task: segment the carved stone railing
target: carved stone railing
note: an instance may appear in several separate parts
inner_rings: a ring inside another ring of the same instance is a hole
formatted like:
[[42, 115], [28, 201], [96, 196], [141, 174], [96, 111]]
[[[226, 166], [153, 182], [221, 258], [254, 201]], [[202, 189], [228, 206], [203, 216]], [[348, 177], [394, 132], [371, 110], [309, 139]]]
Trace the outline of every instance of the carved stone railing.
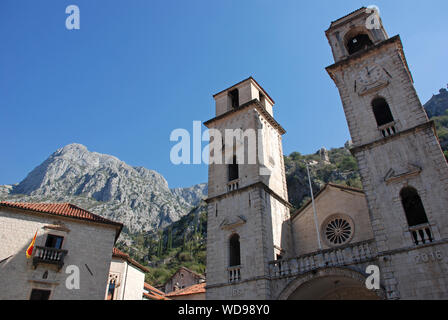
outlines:
[[409, 232], [410, 232], [415, 245], [417, 245], [426, 244], [434, 241], [433, 231], [432, 233], [431, 226], [427, 223], [418, 225], [410, 227], [409, 228]]
[[66, 250], [59, 249], [47, 247], [36, 246], [34, 249], [33, 264], [35, 268], [36, 268], [39, 263], [42, 263], [53, 264], [57, 265], [60, 270], [64, 264], [64, 259], [68, 251]]
[[238, 179], [234, 180], [233, 180], [227, 183], [227, 190], [228, 192], [236, 190], [239, 188], [239, 184], [240, 180]]
[[235, 283], [240, 281], [241, 279], [241, 266], [233, 266], [227, 268], [228, 274], [228, 279], [229, 283]]
[[391, 136], [397, 133], [395, 121], [383, 125], [378, 127], [378, 128], [384, 138], [385, 137]]
[[363, 241], [336, 248], [332, 248], [299, 256], [294, 258], [271, 261], [269, 264], [270, 276], [275, 277], [291, 276], [304, 273], [318, 268], [329, 267], [337, 267], [346, 266], [371, 260], [376, 257], [376, 251], [372, 245], [373, 240], [369, 240], [367, 241]]

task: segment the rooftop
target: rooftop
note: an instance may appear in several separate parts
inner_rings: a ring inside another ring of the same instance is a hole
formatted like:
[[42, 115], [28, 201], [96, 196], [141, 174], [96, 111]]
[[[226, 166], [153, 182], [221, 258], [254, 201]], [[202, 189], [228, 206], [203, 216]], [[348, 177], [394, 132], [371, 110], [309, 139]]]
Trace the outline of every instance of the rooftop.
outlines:
[[166, 293], [166, 297], [182, 296], [187, 295], [198, 294], [207, 292], [206, 291], [205, 287], [206, 285], [205, 281], [204, 283], [196, 284], [183, 289], [171, 292], [167, 294]]
[[170, 300], [170, 299], [165, 297], [165, 294], [161, 291], [145, 282], [144, 285], [144, 289], [148, 291], [143, 293], [143, 296], [151, 300]]
[[112, 256], [115, 257], [120, 258], [127, 261], [129, 263], [140, 269], [144, 272], [149, 272], [150, 270], [146, 267], [142, 265], [133, 259], [126, 253], [125, 253], [114, 247]]
[[[314, 194], [314, 198], [315, 202], [316, 200], [328, 187], [332, 187], [337, 188], [341, 190], [351, 191], [364, 194], [364, 191], [361, 189], [344, 185], [337, 184], [333, 183], [328, 183], [316, 193]], [[302, 212], [312, 203], [312, 199], [309, 200], [309, 201], [300, 208], [291, 214], [291, 219], [295, 218]]]
[[70, 203], [33, 203], [11, 202], [4, 201], [0, 203], [0, 207], [10, 208], [23, 210], [32, 213], [41, 213], [72, 218], [89, 222], [93, 222], [103, 224], [111, 225], [117, 228], [116, 239], [117, 239], [123, 227], [123, 224], [118, 222], [113, 221], [92, 213], [84, 209], [78, 207]]
[[268, 98], [272, 103], [273, 104], [275, 104], [274, 100], [270, 97], [268, 93], [264, 90], [252, 76], [251, 76], [247, 78], [217, 93], [212, 96], [215, 97], [220, 94], [237, 86], [249, 80], [251, 80]]

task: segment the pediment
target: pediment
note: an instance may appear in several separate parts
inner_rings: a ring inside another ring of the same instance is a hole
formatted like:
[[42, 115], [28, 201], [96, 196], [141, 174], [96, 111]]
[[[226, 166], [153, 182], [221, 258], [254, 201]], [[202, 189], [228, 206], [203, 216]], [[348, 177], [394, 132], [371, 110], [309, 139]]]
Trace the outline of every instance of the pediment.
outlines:
[[388, 183], [396, 182], [409, 177], [417, 175], [421, 172], [422, 169], [419, 166], [411, 164], [408, 164], [405, 170], [399, 170], [389, 169], [384, 179], [385, 182]]
[[230, 219], [226, 218], [221, 222], [220, 227], [221, 229], [226, 230], [233, 229], [237, 227], [238, 226], [245, 224], [247, 220], [244, 216], [237, 216], [237, 217]]

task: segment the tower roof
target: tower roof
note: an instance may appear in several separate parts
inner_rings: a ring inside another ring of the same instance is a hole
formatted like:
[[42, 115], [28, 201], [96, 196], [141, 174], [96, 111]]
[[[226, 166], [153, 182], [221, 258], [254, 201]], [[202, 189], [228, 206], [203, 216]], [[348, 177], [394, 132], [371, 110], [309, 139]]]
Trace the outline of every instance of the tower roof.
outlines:
[[61, 216], [74, 219], [83, 220], [89, 222], [111, 225], [116, 228], [116, 239], [117, 239], [123, 227], [123, 224], [118, 222], [113, 221], [92, 213], [84, 209], [78, 207], [70, 203], [30, 203], [12, 202], [2, 201], [0, 203], [0, 207], [12, 208], [22, 210], [26, 212], [33, 213], [41, 213], [53, 215]]
[[249, 77], [219, 92], [213, 95], [213, 97], [215, 97], [220, 94], [224, 92], [234, 88], [245, 82], [250, 80], [259, 88], [272, 103], [272, 104], [276, 104], [275, 103], [274, 101], [258, 82], [251, 76], [249, 76]]
[[362, 14], [366, 13], [366, 7], [362, 7], [358, 9], [336, 20], [331, 22], [329, 29], [326, 30], [326, 32], [333, 28], [342, 22], [348, 21]]

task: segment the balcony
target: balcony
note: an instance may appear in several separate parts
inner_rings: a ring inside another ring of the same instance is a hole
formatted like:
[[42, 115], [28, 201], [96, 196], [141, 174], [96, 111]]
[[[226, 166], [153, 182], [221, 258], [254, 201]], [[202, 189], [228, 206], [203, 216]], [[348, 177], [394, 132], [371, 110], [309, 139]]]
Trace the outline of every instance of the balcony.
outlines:
[[396, 134], [397, 132], [395, 125], [396, 125], [394, 120], [391, 122], [378, 127], [378, 129], [381, 133], [383, 137], [388, 137]]
[[58, 269], [61, 269], [64, 264], [64, 259], [67, 254], [68, 250], [56, 249], [56, 248], [36, 246], [34, 249], [33, 265], [35, 269], [39, 263], [54, 264], [58, 266]]
[[236, 283], [240, 281], [241, 281], [241, 274], [240, 269], [241, 271], [241, 266], [233, 266], [227, 268], [228, 274], [228, 279], [229, 283]]
[[418, 245], [430, 243], [434, 241], [434, 237], [431, 228], [431, 226], [427, 223], [423, 224], [417, 225], [416, 226], [408, 227], [415, 245]]
[[364, 262], [372, 260], [377, 256], [372, 245], [373, 240], [359, 242], [336, 248], [326, 249], [319, 252], [315, 252], [303, 255], [294, 258], [272, 261], [269, 264], [270, 277], [280, 277], [293, 276], [305, 273], [318, 268], [327, 267], [340, 267]]
[[227, 190], [228, 192], [236, 190], [239, 188], [239, 184], [240, 180], [238, 179], [234, 180], [233, 180], [227, 183]]

